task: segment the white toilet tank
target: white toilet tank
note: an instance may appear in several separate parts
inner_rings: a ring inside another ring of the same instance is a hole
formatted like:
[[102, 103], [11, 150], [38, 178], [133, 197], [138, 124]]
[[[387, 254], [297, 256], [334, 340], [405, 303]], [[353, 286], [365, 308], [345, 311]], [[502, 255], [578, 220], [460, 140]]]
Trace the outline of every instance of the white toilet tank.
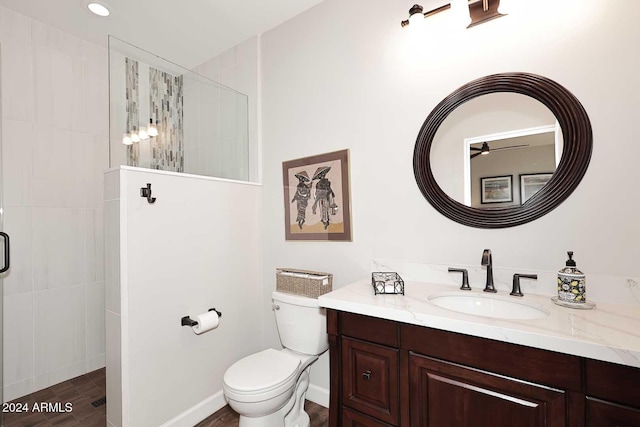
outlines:
[[298, 353], [313, 355], [319, 355], [328, 349], [328, 339], [326, 331], [326, 313], [324, 308], [320, 308], [317, 299], [273, 291], [272, 296], [279, 335], [283, 346]]

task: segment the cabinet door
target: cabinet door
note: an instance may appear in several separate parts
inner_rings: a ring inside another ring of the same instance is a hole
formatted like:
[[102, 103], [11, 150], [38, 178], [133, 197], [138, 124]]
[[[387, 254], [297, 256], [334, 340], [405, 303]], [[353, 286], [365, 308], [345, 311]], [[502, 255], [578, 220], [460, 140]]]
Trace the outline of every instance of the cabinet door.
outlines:
[[411, 426], [438, 427], [481, 427], [485, 426], [498, 427], [565, 427], [565, 394], [561, 391], [467, 367], [414, 354], [409, 357], [410, 381], [410, 408]]
[[587, 427], [640, 427], [640, 410], [638, 410], [615, 404], [603, 401], [597, 399], [587, 398]]
[[399, 350], [350, 338], [342, 337], [342, 360], [343, 376], [342, 380], [343, 404], [387, 423], [397, 425], [399, 416], [398, 357]]

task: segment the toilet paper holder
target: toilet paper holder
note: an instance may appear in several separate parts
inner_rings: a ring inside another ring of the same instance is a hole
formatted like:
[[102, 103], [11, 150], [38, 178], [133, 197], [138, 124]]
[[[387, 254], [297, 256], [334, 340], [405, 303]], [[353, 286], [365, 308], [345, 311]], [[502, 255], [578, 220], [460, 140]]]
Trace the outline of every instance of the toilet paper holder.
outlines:
[[[192, 327], [198, 325], [198, 322], [190, 318], [190, 316], [185, 316], [181, 318], [181, 326], [187, 326]], [[222, 317], [222, 313], [214, 308], [212, 308], [208, 310], [208, 312], [215, 311], [219, 317]]]

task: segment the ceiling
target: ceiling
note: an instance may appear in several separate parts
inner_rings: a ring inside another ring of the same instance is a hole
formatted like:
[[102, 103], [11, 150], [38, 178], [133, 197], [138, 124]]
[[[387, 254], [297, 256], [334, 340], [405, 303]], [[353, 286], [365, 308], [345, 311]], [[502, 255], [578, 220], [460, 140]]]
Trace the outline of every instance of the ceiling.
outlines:
[[202, 63], [254, 35], [268, 30], [322, 1], [318, 0], [113, 0], [99, 1], [112, 9], [109, 18], [99, 18], [86, 11], [87, 0], [0, 0], [0, 5], [36, 20], [74, 35], [80, 38], [107, 47], [107, 35], [112, 35], [187, 68], [192, 68]]

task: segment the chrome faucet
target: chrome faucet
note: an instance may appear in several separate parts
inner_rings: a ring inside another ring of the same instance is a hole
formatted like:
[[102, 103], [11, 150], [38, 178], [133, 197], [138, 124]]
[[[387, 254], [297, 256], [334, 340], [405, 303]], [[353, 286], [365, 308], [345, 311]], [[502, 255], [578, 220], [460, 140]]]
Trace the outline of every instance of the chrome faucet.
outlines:
[[495, 293], [497, 292], [494, 286], [493, 278], [492, 265], [492, 255], [490, 249], [484, 249], [482, 257], [481, 265], [487, 267], [486, 283], [485, 285], [484, 292], [488, 292]]

